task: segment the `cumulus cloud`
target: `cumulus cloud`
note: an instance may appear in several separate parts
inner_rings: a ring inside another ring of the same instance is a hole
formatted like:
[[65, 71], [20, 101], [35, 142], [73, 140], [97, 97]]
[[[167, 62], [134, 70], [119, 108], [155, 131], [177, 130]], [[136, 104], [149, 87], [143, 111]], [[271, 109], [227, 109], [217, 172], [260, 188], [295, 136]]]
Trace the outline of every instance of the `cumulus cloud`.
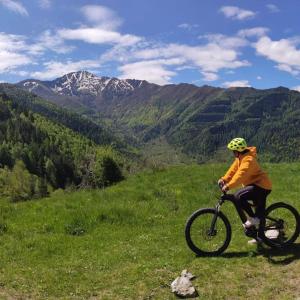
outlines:
[[223, 83], [222, 85], [227, 88], [234, 87], [250, 87], [249, 81], [247, 80], [238, 80], [236, 81], [228, 81]]
[[255, 28], [251, 28], [243, 29], [238, 31], [238, 36], [246, 38], [247, 37], [259, 37], [264, 36], [269, 32], [269, 28], [263, 27], [253, 27]]
[[130, 53], [130, 58], [137, 60], [154, 60], [175, 58], [180, 59], [182, 66], [180, 67], [187, 67], [199, 70], [203, 76], [204, 81], [213, 81], [219, 78], [217, 74], [221, 69], [233, 69], [251, 65], [248, 61], [239, 59], [239, 50], [235, 48], [243, 47], [246, 43], [242, 38], [231, 38], [221, 35], [210, 35], [207, 37], [209, 42], [204, 45], [194, 46], [179, 44], [172, 44], [153, 46], [152, 48], [138, 49]]
[[[161, 84], [170, 82], [171, 78], [182, 70], [187, 69], [198, 70], [202, 75], [202, 81], [214, 81], [219, 78], [218, 73], [221, 69], [231, 70], [252, 65], [246, 60], [240, 59], [240, 48], [250, 44], [245, 38], [237, 36], [227, 36], [220, 34], [209, 34], [200, 37], [203, 41], [199, 46], [193, 46], [182, 44], [169, 44], [157, 43], [144, 40], [129, 48], [116, 46], [101, 56], [102, 63], [107, 62], [115, 61], [126, 66], [125, 68], [120, 67], [119, 70], [122, 74], [123, 79], [131, 74], [136, 76], [135, 67], [139, 67], [138, 74], [140, 77], [142, 75], [147, 76], [146, 72], [140, 70], [141, 66], [151, 67], [151, 80], [147, 77], [149, 81]], [[162, 80], [160, 74], [166, 75]], [[154, 68], [157, 68], [157, 72], [153, 72]], [[168, 64], [165, 63], [167, 60]]]
[[245, 38], [238, 36], [228, 36], [221, 34], [206, 34], [208, 35], [200, 36], [198, 37], [207, 39], [210, 43], [219, 45], [220, 46], [229, 49], [235, 49], [246, 46], [248, 43], [248, 42]]
[[203, 76], [203, 80], [206, 81], [214, 81], [218, 79], [219, 77], [216, 73], [208, 72], [204, 72], [203, 70], [202, 74]]
[[119, 44], [125, 46], [129, 46], [134, 44], [141, 40], [141, 38], [137, 36], [129, 34], [123, 35], [117, 32], [113, 31], [109, 31], [101, 28], [95, 27], [86, 28], [70, 29], [61, 29], [57, 32], [59, 36], [66, 40], [80, 40], [88, 43], [95, 44]]
[[85, 17], [89, 22], [94, 24], [104, 29], [111, 30], [116, 30], [122, 23], [122, 21], [114, 11], [104, 6], [98, 5], [86, 5], [81, 8], [81, 10]]
[[298, 75], [300, 72], [300, 50], [296, 48], [299, 42], [297, 39], [283, 39], [276, 41], [271, 40], [269, 37], [266, 36], [261, 38], [254, 44], [257, 54], [265, 57], [268, 59], [273, 61], [277, 63], [276, 67], [280, 70], [288, 72], [293, 75]]
[[[69, 47], [65, 46], [61, 40], [51, 35], [49, 31], [45, 31], [35, 42], [29, 41], [27, 37], [20, 35], [16, 35], [0, 32], [0, 73], [8, 73], [20, 76], [25, 76], [30, 74], [22, 69], [28, 65], [34, 65], [38, 63], [39, 59], [43, 58], [43, 54], [48, 50], [54, 51], [58, 53], [66, 53], [70, 50]], [[62, 71], [66, 65], [61, 65]], [[54, 69], [52, 68], [50, 71]]]
[[282, 71], [284, 71], [290, 73], [290, 74], [295, 76], [299, 74], [300, 73], [298, 69], [292, 67], [292, 66], [285, 64], [280, 64], [276, 66], [274, 66], [278, 69]]
[[30, 63], [31, 63], [31, 59], [28, 56], [20, 54], [21, 53], [15, 53], [3, 50], [0, 50], [0, 73], [3, 73], [8, 72], [18, 67], [26, 65]]
[[18, 35], [13, 35], [0, 32], [0, 73], [9, 72], [17, 68], [31, 63], [32, 61], [31, 57], [25, 52], [28, 51], [28, 47], [25, 42], [25, 37]]
[[115, 30], [121, 25], [122, 21], [121, 20], [114, 11], [106, 7], [98, 5], [86, 5], [81, 8], [82, 12], [88, 21], [94, 25], [92, 26], [84, 26], [74, 29], [65, 28], [58, 30], [58, 35], [62, 38], [66, 40], [77, 40], [93, 44], [105, 44], [114, 45], [118, 44], [122, 46], [132, 46], [143, 39], [139, 37], [131, 34], [122, 34]]
[[4, 6], [8, 9], [14, 12], [24, 16], [28, 16], [29, 15], [27, 10], [20, 2], [12, 0], [0, 0], [0, 4]]
[[89, 60], [71, 61], [71, 60], [66, 62], [54, 61], [50, 61], [43, 63], [44, 69], [45, 70], [33, 72], [30, 74], [33, 78], [37, 78], [43, 80], [53, 79], [64, 75], [67, 73], [74, 72], [84, 69], [84, 70], [88, 70], [92, 71], [100, 67], [100, 62], [97, 60]]
[[203, 71], [208, 72], [216, 72], [224, 68], [232, 69], [237, 68], [243, 66], [248, 66], [250, 62], [238, 60], [238, 52], [232, 49], [228, 49], [224, 48], [217, 44], [210, 43], [203, 46], [191, 46], [179, 44], [170, 44], [162, 48], [147, 49], [138, 51], [132, 54], [137, 58], [146, 59], [160, 58], [158, 57], [165, 58], [178, 57], [184, 59], [185, 63], [190, 63], [195, 66], [200, 67]]
[[146, 80], [150, 82], [162, 85], [170, 83], [171, 78], [176, 75], [176, 72], [166, 69], [165, 66], [175, 64], [179, 62], [167, 60], [150, 60], [148, 61], [142, 61], [123, 65], [123, 66], [119, 67], [119, 71], [122, 73], [121, 78], [126, 78], [135, 79]]
[[267, 4], [266, 6], [271, 13], [276, 13], [280, 12], [280, 10], [276, 5], [272, 4]]
[[223, 6], [222, 8], [221, 6], [220, 12], [224, 14], [226, 16], [224, 17], [230, 18], [236, 20], [244, 20], [253, 18], [256, 16], [256, 12], [249, 10], [242, 9], [236, 6]]

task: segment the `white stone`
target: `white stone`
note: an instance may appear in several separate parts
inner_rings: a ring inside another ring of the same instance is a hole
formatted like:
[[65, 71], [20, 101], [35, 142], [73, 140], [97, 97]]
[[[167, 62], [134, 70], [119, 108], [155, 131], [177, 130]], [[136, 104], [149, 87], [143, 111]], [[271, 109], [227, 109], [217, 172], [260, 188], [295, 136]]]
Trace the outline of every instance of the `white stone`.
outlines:
[[196, 297], [198, 294], [198, 293], [192, 284], [191, 279], [195, 278], [195, 276], [190, 273], [186, 270], [183, 270], [180, 277], [177, 277], [171, 284], [171, 288], [172, 292], [176, 294], [178, 296], [186, 298]]

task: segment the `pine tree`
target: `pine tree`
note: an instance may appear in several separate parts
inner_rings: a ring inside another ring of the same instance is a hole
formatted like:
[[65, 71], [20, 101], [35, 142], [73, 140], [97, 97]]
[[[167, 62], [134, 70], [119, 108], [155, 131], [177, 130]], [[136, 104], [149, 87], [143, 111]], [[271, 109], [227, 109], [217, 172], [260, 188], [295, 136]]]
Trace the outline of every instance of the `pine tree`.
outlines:
[[31, 198], [33, 196], [31, 187], [32, 177], [31, 175], [26, 168], [24, 163], [22, 161], [18, 160], [15, 165], [11, 173], [10, 172], [9, 181], [8, 192], [11, 199], [13, 201], [27, 200]]

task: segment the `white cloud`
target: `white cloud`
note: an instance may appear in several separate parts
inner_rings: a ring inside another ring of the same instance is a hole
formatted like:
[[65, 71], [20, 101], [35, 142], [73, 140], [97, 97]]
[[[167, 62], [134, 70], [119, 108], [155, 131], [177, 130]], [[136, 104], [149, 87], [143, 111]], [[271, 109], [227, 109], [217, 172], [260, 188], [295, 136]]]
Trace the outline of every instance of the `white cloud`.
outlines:
[[96, 44], [119, 44], [125, 46], [129, 46], [135, 44], [141, 40], [141, 38], [137, 36], [129, 34], [123, 35], [119, 33], [114, 31], [109, 31], [101, 28], [93, 27], [88, 28], [68, 29], [60, 29], [58, 32], [59, 36], [67, 40], [79, 40], [83, 41], [87, 43]]
[[4, 6], [8, 9], [14, 12], [24, 16], [28, 16], [29, 15], [27, 10], [26, 9], [20, 2], [12, 0], [0, 0], [0, 4]]
[[21, 70], [22, 71], [11, 71], [10, 74], [12, 74], [22, 77], [28, 77], [30, 74], [30, 72]]
[[223, 68], [227, 68], [232, 69], [243, 66], [249, 65], [248, 61], [239, 61], [237, 52], [231, 49], [222, 48], [222, 47], [216, 44], [209, 44], [202, 46], [192, 46], [176, 44], [170, 44], [165, 47], [161, 48], [148, 49], [135, 52], [134, 54], [137, 58], [146, 59], [160, 58], [165, 58], [178, 57], [184, 59], [185, 63], [190, 63], [195, 66], [200, 67], [203, 71], [210, 72], [216, 72]]
[[262, 80], [262, 77], [261, 76], [257, 76], [256, 79], [258, 80]]
[[[182, 44], [167, 44], [151, 43], [144, 40], [127, 49], [121, 46], [116, 46], [101, 56], [102, 63], [114, 61], [125, 65], [126, 68], [119, 67], [123, 77], [127, 77], [131, 74], [135, 75], [138, 72], [139, 77], [144, 76], [148, 76], [146, 71], [141, 71], [141, 66], [151, 68], [151, 74], [167, 74], [163, 79], [151, 77], [152, 82], [161, 83], [159, 84], [170, 82], [171, 77], [175, 76], [180, 71], [186, 69], [198, 70], [202, 75], [204, 81], [214, 81], [218, 79], [218, 72], [223, 69], [228, 70], [251, 65], [248, 61], [239, 59], [240, 53], [240, 48], [250, 44], [247, 40], [241, 37], [235, 36], [231, 37], [220, 34], [211, 34], [200, 37], [207, 39], [203, 45], [193, 46]], [[134, 67], [138, 67], [137, 71], [134, 70]], [[158, 69], [154, 73], [154, 68]], [[168, 60], [168, 64], [164, 63]]]
[[296, 47], [299, 42], [297, 39], [283, 39], [276, 41], [271, 40], [269, 37], [262, 37], [254, 44], [257, 54], [265, 57], [277, 63], [276, 67], [280, 70], [288, 72], [294, 75], [298, 75], [300, 71], [300, 50], [296, 48]]
[[94, 24], [103, 29], [110, 30], [116, 30], [122, 23], [122, 21], [117, 15], [114, 11], [104, 6], [98, 5], [86, 5], [81, 8], [81, 10], [84, 15], [88, 21]]
[[15, 50], [13, 51], [23, 50], [26, 44], [25, 43], [25, 37], [20, 35], [7, 34], [3, 32], [0, 32], [0, 50], [9, 50], [7, 51]]
[[36, 49], [36, 53], [43, 52], [48, 49], [57, 53], [62, 54], [68, 53], [72, 51], [74, 47], [66, 45], [63, 38], [57, 34], [53, 34], [50, 30], [46, 30], [38, 37], [37, 41], [38, 42], [32, 46], [36, 46], [32, 50], [33, 54]]
[[8, 72], [18, 67], [26, 65], [30, 63], [31, 63], [31, 59], [27, 56], [19, 53], [15, 53], [3, 50], [0, 50], [0, 73], [3, 73]]
[[250, 87], [249, 81], [247, 80], [238, 80], [236, 81], [228, 81], [223, 83], [222, 85], [227, 88], [234, 87]]
[[206, 72], [202, 72], [204, 82], [205, 81], [214, 81], [218, 79], [219, 77], [216, 73]]
[[46, 9], [50, 8], [52, 4], [51, 1], [52, 0], [38, 0], [39, 6], [44, 9]]
[[26, 51], [27, 47], [28, 47], [25, 42], [25, 37], [18, 35], [13, 35], [0, 32], [0, 73], [9, 72], [17, 68], [31, 63], [32, 60]]
[[242, 20], [254, 18], [256, 16], [256, 12], [254, 12], [250, 10], [245, 10], [235, 6], [223, 6], [222, 8], [221, 6], [220, 12], [224, 14], [226, 16], [224, 17], [230, 18], [236, 20]]
[[235, 49], [246, 46], [249, 43], [245, 38], [237, 36], [228, 36], [221, 34], [206, 34], [208, 35], [200, 36], [198, 37], [207, 39], [210, 43], [219, 45], [220, 46], [227, 49]]
[[85, 17], [93, 26], [84, 26], [74, 29], [65, 28], [58, 30], [57, 34], [63, 39], [68, 40], [77, 40], [93, 44], [102, 44], [127, 46], [131, 46], [141, 41], [143, 38], [130, 34], [122, 34], [115, 30], [121, 25], [122, 21], [117, 15], [114, 11], [104, 6], [98, 5], [86, 5], [81, 8], [81, 11]]
[[247, 60], [239, 60], [238, 57], [239, 53], [235, 49], [225, 48], [232, 43], [224, 43], [225, 46], [215, 43], [209, 43], [202, 46], [192, 46], [176, 44], [171, 44], [155, 48], [138, 50], [130, 54], [136, 59], [142, 59], [146, 60], [151, 59], [161, 59], [180, 58], [184, 64], [200, 70], [206, 80], [208, 79], [212, 81], [215, 77], [217, 80], [217, 72], [222, 69], [233, 69], [251, 65]]
[[199, 25], [197, 24], [181, 23], [183, 24], [178, 25], [178, 28], [185, 29], [189, 31], [191, 31], [191, 30], [199, 27]]
[[272, 4], [267, 4], [266, 6], [271, 13], [276, 13], [280, 12], [280, 10], [276, 5]]
[[300, 92], [300, 85], [294, 87], [292, 87], [291, 90], [294, 90]]
[[290, 73], [290, 74], [295, 76], [299, 74], [300, 73], [299, 70], [298, 70], [294, 68], [289, 65], [285, 64], [280, 64], [276, 66], [274, 66], [278, 69], [282, 71], [284, 71]]
[[269, 28], [263, 27], [253, 27], [255, 28], [251, 28], [243, 29], [238, 31], [238, 36], [246, 38], [247, 37], [258, 37], [265, 36], [266, 34], [269, 30]]
[[41, 71], [32, 72], [30, 75], [34, 78], [36, 78], [42, 80], [53, 79], [64, 75], [71, 72], [75, 72], [81, 70], [88, 70], [92, 71], [100, 67], [100, 62], [97, 60], [83, 60], [79, 61], [65, 61], [67, 62], [52, 61], [46, 62], [42, 65], [44, 65], [45, 69]]
[[149, 61], [142, 61], [124, 65], [118, 68], [122, 73], [121, 78], [135, 79], [146, 80], [150, 82], [162, 85], [170, 83], [171, 78], [177, 74], [173, 71], [168, 70], [164, 67], [177, 62], [176, 61], [160, 60], [151, 60]]

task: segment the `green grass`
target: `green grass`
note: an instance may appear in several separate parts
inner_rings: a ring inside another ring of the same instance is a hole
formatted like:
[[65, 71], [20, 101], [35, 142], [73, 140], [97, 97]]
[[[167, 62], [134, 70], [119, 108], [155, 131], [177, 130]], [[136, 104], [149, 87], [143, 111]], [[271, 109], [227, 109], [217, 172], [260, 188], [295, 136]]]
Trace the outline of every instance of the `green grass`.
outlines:
[[[201, 207], [214, 206], [218, 193], [215, 182], [224, 172], [227, 166], [223, 165], [206, 164], [208, 165], [171, 167], [165, 170], [149, 171], [136, 175], [119, 184], [103, 190], [83, 191], [72, 193], [57, 191], [50, 198], [14, 204], [2, 200], [0, 206], [1, 210], [0, 223], [0, 299], [20, 298], [47, 299], [175, 299], [170, 290], [169, 284], [186, 268], [198, 277], [193, 281], [202, 299], [294, 299], [300, 296], [300, 255], [299, 238], [295, 248], [285, 252], [263, 251], [248, 245], [236, 213], [230, 203], [223, 206], [223, 211], [229, 218], [233, 228], [233, 237], [229, 247], [223, 256], [211, 258], [198, 258], [187, 248], [184, 237], [184, 228], [186, 220], [193, 211]], [[272, 178], [274, 188], [269, 198], [269, 203], [283, 200], [293, 205], [300, 211], [300, 163], [293, 164], [265, 165]]]

